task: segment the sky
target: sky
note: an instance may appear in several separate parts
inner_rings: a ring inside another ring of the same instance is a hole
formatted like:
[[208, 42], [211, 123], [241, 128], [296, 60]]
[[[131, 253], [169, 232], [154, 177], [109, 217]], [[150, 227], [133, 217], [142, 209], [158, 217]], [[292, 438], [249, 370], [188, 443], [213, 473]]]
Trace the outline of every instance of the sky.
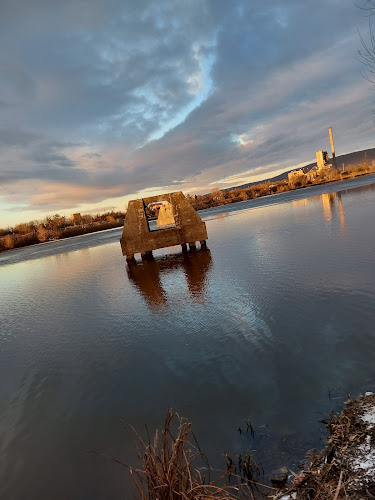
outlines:
[[356, 55], [361, 46], [359, 34], [368, 39], [368, 19], [352, 0], [63, 0], [0, 0], [0, 228], [54, 214], [93, 213], [125, 209], [130, 199], [175, 191], [196, 194], [264, 179], [296, 166], [314, 161], [316, 150], [329, 150], [328, 126], [332, 125], [337, 155], [375, 146], [375, 89], [363, 76], [365, 68]]

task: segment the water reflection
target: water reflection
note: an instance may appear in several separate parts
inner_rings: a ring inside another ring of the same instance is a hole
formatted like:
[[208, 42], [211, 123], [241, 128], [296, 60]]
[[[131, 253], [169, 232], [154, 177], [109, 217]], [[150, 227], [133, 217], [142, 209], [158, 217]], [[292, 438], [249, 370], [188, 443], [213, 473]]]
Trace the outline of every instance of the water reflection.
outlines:
[[342, 202], [341, 193], [342, 192], [338, 192], [337, 195], [338, 203], [339, 207], [340, 225], [342, 232], [345, 232], [346, 228], [346, 223], [344, 207]]
[[335, 205], [335, 193], [326, 193], [321, 195], [321, 199], [323, 207], [323, 211], [324, 217], [327, 222], [331, 222]]
[[333, 217], [335, 216], [336, 210], [336, 202], [337, 200], [339, 210], [340, 226], [341, 231], [344, 232], [346, 228], [345, 212], [342, 200], [342, 194], [340, 190], [339, 192], [322, 194], [320, 197], [323, 205], [323, 209], [324, 217], [327, 222], [331, 222]]
[[338, 206], [341, 232], [345, 232], [346, 228], [346, 223], [345, 212], [343, 203], [342, 198], [342, 194], [346, 195], [346, 191], [337, 191], [339, 192], [324, 193], [318, 196], [307, 198], [300, 200], [296, 200], [292, 201], [292, 205], [296, 207], [302, 205], [306, 207], [312, 203], [321, 202], [323, 210], [323, 214], [324, 218], [327, 223], [331, 223], [335, 219], [336, 215], [336, 201]]
[[128, 277], [138, 288], [150, 307], [155, 308], [161, 308], [167, 301], [167, 293], [162, 283], [163, 276], [172, 271], [182, 270], [186, 281], [190, 297], [195, 300], [203, 299], [206, 289], [207, 279], [207, 274], [212, 264], [212, 259], [210, 250], [206, 248], [196, 252], [187, 254], [183, 253], [170, 256], [164, 259], [148, 261], [143, 261], [140, 263], [130, 263], [127, 268]]

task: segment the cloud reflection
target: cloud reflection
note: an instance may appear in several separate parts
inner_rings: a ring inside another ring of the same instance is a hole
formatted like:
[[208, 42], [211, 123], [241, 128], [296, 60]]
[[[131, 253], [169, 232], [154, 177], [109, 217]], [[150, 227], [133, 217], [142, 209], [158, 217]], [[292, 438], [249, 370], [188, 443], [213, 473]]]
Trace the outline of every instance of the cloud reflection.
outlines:
[[210, 250], [206, 248], [196, 252], [187, 254], [183, 253], [170, 256], [164, 259], [148, 261], [143, 261], [140, 263], [128, 263], [127, 271], [130, 281], [136, 285], [150, 308], [155, 309], [161, 308], [167, 303], [168, 297], [168, 292], [163, 285], [163, 276], [173, 271], [177, 271], [182, 270], [186, 282], [190, 297], [195, 301], [200, 301], [205, 295], [207, 283], [207, 274], [212, 265], [212, 259]]

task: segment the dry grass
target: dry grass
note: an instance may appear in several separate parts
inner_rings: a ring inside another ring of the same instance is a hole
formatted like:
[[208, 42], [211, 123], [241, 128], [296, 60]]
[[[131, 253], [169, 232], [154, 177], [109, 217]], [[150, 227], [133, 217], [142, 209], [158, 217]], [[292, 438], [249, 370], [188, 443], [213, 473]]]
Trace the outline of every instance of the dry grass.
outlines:
[[[138, 452], [141, 468], [129, 470], [141, 500], [202, 500], [219, 499], [223, 500], [254, 499], [252, 489], [253, 481], [241, 481], [236, 485], [228, 484], [230, 478], [233, 474], [233, 469], [230, 468], [215, 481], [207, 480], [205, 474], [211, 475], [212, 471], [205, 456], [199, 446], [191, 429], [191, 423], [169, 410], [166, 419], [164, 428], [160, 433], [157, 429], [153, 440], [149, 436], [146, 443], [134, 429], [139, 443]], [[197, 463], [203, 466], [198, 468]]]
[[[139, 459], [141, 463], [141, 469], [130, 471], [134, 482], [142, 500], [207, 499], [230, 499], [239, 498], [237, 487], [225, 485], [221, 486], [219, 484], [229, 473], [224, 474], [219, 481], [214, 481], [206, 484], [205, 477], [199, 469], [194, 468], [194, 463], [199, 459], [206, 461], [197, 444], [193, 446], [188, 442], [192, 435], [191, 425], [169, 409], [164, 428], [160, 433], [157, 429], [153, 441], [144, 442], [140, 435], [136, 432], [139, 442]], [[171, 431], [175, 424], [177, 428], [175, 432]]]
[[[353, 469], [353, 460], [356, 456], [358, 448], [364, 441], [370, 431], [360, 417], [366, 405], [375, 403], [375, 396], [362, 398], [349, 402], [344, 410], [338, 415], [331, 413], [328, 419], [324, 422], [331, 433], [326, 448], [323, 452], [316, 452], [312, 453], [301, 474], [295, 474], [294, 483], [290, 489], [284, 492], [285, 498], [289, 498], [288, 494], [294, 494], [297, 500], [327, 500], [366, 499], [375, 498], [375, 484], [371, 484], [363, 480], [358, 470]], [[375, 441], [375, 428], [371, 432]], [[276, 495], [272, 498], [281, 498]]]
[[[139, 433], [131, 426], [130, 427], [135, 434], [138, 444], [138, 456], [140, 464], [140, 468], [133, 468], [119, 460], [105, 453], [89, 450], [90, 453], [98, 454], [123, 466], [129, 470], [137, 492], [139, 500], [252, 500], [265, 499], [271, 491], [276, 492], [276, 488], [254, 481], [258, 468], [253, 457], [249, 454], [239, 457], [239, 476], [235, 473], [237, 468], [233, 461], [226, 455], [227, 463], [227, 470], [221, 473], [211, 468], [205, 455], [200, 448], [191, 428], [191, 424], [169, 409], [162, 432], [157, 429], [152, 440], [147, 429], [147, 440], [143, 439]], [[210, 475], [214, 475], [219, 479], [211, 480]], [[234, 486], [233, 481], [238, 481]]]

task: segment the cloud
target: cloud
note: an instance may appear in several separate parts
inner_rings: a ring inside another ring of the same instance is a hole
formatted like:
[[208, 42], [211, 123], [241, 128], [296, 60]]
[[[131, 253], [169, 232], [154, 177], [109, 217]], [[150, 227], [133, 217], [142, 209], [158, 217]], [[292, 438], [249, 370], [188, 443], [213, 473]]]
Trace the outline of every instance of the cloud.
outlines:
[[327, 126], [333, 125], [338, 154], [370, 145], [374, 120], [371, 110], [373, 94], [368, 83], [361, 76], [361, 66], [355, 56], [359, 43], [356, 26], [361, 20], [360, 13], [354, 5], [333, 0], [264, 0], [244, 1], [207, 0], [146, 2], [117, 0], [82, 2], [47, 2], [2, 2], [0, 42], [5, 49], [0, 58], [1, 81], [0, 86], [0, 198], [9, 205], [23, 203], [31, 209], [49, 208], [56, 210], [118, 198], [155, 188], [176, 189], [177, 185], [191, 192], [208, 190], [218, 181], [245, 178], [252, 175], [311, 161], [318, 149], [328, 149]]

